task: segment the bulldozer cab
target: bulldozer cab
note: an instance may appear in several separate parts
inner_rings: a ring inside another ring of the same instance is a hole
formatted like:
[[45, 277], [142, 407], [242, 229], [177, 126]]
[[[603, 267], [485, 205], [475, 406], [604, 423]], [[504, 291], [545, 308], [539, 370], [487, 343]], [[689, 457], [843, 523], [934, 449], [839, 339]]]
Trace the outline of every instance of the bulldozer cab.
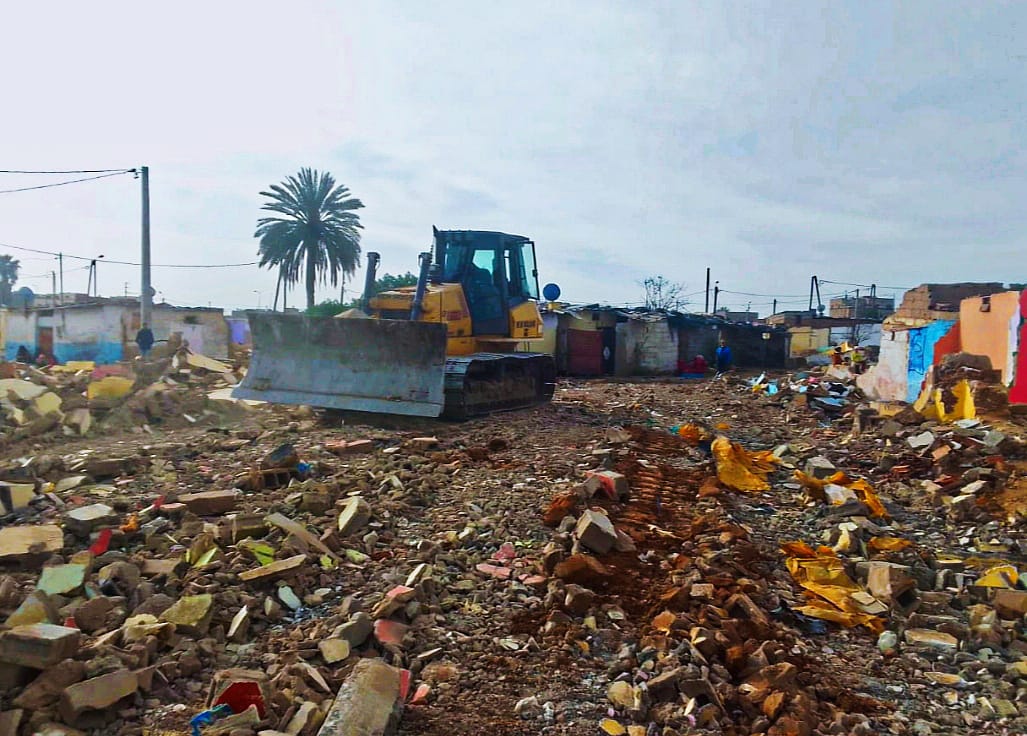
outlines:
[[510, 335], [509, 315], [510, 309], [529, 300], [538, 300], [539, 294], [534, 242], [525, 237], [489, 231], [442, 231], [434, 229], [434, 261], [436, 270], [433, 280], [445, 283], [458, 283], [462, 286], [471, 315], [473, 335]]

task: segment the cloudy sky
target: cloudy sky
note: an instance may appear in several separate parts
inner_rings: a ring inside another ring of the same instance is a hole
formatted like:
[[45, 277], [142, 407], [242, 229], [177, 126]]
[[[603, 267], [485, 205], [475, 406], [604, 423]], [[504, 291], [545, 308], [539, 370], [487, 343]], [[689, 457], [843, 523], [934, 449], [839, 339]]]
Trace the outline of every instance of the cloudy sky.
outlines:
[[[0, 59], [5, 69], [0, 124], [0, 168], [57, 170], [151, 166], [154, 264], [216, 264], [255, 261], [259, 191], [305, 165], [328, 169], [365, 202], [363, 248], [382, 252], [384, 271], [414, 270], [416, 253], [428, 246], [432, 227], [505, 230], [537, 240], [542, 282], [556, 281], [570, 301], [639, 302], [643, 277], [659, 274], [700, 293], [707, 265], [725, 291], [721, 303], [769, 311], [773, 294], [791, 309], [803, 305], [812, 273], [827, 281], [880, 284], [879, 294], [926, 281], [1021, 280], [1027, 268], [1027, 170], [1024, 103], [1027, 92], [1027, 4], [991, 2], [668, 2], [662, 3], [284, 2], [22, 3], [7, 9]], [[0, 243], [88, 257], [138, 261], [139, 183], [128, 175], [62, 187], [0, 195]], [[153, 283], [164, 299], [177, 303], [250, 308], [273, 297], [274, 276], [254, 268], [154, 270]], [[138, 267], [101, 264], [98, 283], [102, 294], [138, 293]], [[23, 285], [49, 292], [52, 257], [0, 247], [22, 260]], [[85, 291], [87, 261], [65, 260], [65, 289]], [[58, 177], [2, 175], [0, 190], [62, 180]], [[830, 284], [824, 295], [853, 287]]]

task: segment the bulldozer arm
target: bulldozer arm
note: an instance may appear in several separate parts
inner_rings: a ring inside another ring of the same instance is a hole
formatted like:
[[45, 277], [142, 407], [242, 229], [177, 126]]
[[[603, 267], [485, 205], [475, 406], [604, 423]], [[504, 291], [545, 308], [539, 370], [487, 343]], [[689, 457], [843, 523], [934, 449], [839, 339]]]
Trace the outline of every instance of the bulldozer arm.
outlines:
[[437, 417], [444, 411], [447, 329], [443, 324], [399, 320], [347, 319], [271, 313], [252, 313], [249, 317], [254, 351], [247, 375], [232, 394], [234, 398], [358, 411], [429, 417]]

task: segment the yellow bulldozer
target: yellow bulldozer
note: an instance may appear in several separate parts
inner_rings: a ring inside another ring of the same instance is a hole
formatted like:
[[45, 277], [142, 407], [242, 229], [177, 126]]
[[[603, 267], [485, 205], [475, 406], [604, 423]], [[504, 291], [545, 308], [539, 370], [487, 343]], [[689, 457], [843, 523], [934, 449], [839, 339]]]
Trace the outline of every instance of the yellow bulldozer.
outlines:
[[368, 253], [362, 308], [331, 317], [259, 312], [249, 313], [253, 352], [247, 376], [232, 394], [238, 398], [366, 412], [443, 418], [456, 420], [535, 405], [552, 399], [556, 369], [551, 355], [518, 350], [543, 336], [534, 242], [525, 237], [490, 231], [434, 230], [433, 250], [421, 254], [417, 285], [374, 293], [380, 254]]

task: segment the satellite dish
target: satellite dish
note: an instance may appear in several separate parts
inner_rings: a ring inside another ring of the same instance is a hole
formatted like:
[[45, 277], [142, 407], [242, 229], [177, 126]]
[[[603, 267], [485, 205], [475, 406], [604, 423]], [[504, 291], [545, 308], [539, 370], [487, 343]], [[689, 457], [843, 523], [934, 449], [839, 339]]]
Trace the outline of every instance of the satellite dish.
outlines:
[[556, 301], [561, 296], [561, 289], [556, 283], [548, 283], [543, 288], [543, 295], [548, 302]]

